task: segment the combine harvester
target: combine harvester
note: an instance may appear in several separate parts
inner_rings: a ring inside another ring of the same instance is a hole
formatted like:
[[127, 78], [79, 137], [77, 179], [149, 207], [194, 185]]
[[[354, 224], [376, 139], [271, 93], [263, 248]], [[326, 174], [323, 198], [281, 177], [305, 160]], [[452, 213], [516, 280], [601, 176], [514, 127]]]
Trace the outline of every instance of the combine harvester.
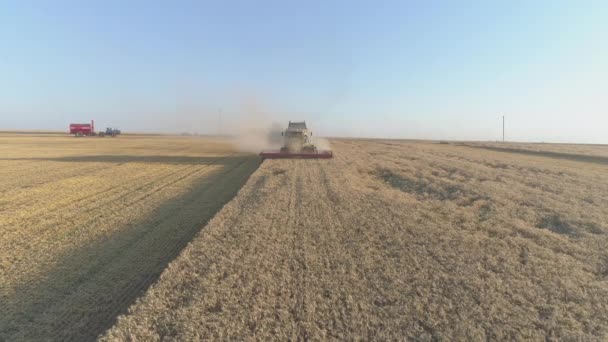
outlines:
[[305, 122], [291, 122], [290, 120], [287, 130], [281, 133], [284, 138], [284, 144], [280, 150], [264, 151], [260, 153], [262, 160], [267, 159], [290, 158], [313, 159], [328, 159], [333, 158], [333, 154], [331, 150], [318, 150], [316, 146], [314, 145], [312, 137], [312, 132], [308, 130]]

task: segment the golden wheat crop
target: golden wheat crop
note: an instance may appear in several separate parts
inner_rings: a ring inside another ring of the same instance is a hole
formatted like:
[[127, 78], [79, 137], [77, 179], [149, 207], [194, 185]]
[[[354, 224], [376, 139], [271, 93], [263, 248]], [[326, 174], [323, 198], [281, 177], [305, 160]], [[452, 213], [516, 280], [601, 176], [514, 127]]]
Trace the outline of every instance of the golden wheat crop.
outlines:
[[608, 328], [608, 168], [601, 164], [492, 151], [462, 146], [386, 141], [334, 140], [334, 160], [266, 160], [240, 192], [208, 224], [139, 301], [103, 336], [103, 340], [307, 340], [343, 339], [352, 340], [607, 340]]
[[259, 163], [257, 156], [235, 153], [228, 141], [200, 138], [124, 136], [116, 138], [77, 138], [58, 135], [33, 135], [1, 134], [0, 139], [0, 267], [0, 340], [90, 340], [102, 332], [153, 282], [168, 263], [219, 208], [232, 197]]

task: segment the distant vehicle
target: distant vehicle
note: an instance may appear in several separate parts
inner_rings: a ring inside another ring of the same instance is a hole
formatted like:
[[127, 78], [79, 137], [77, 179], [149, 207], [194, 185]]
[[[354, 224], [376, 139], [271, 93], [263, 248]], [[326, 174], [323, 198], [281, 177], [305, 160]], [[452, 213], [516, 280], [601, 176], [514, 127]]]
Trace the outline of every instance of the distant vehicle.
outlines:
[[318, 150], [312, 139], [312, 132], [308, 129], [305, 121], [301, 122], [290, 122], [286, 131], [282, 132], [282, 136], [284, 137], [284, 144], [279, 151], [264, 151], [259, 154], [263, 159], [270, 158], [294, 158], [317, 159], [328, 159], [333, 158], [333, 153], [329, 150]]
[[121, 132], [119, 129], [108, 127], [105, 132], [101, 132], [98, 134], [102, 137], [107, 135], [112, 137], [116, 137], [116, 136], [121, 134]]
[[71, 134], [75, 135], [76, 137], [87, 136], [93, 136], [95, 135], [94, 124], [94, 120], [91, 120], [91, 123], [82, 124], [76, 123], [71, 123], [69, 127], [70, 133]]
[[90, 124], [85, 124], [71, 123], [69, 127], [70, 131], [70, 134], [74, 134], [76, 137], [89, 136], [95, 136], [104, 137], [107, 135], [112, 137], [116, 137], [116, 136], [121, 134], [121, 131], [119, 129], [110, 127], [106, 128], [105, 132], [103, 131], [96, 133], [93, 119]]

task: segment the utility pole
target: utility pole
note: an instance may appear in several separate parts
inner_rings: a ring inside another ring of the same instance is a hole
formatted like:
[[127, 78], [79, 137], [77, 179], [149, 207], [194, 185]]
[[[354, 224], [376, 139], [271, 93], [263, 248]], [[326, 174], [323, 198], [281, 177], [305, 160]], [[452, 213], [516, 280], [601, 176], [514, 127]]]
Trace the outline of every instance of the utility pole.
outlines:
[[505, 118], [504, 114], [502, 118], [503, 120], [503, 144], [505, 141]]
[[221, 136], [222, 134], [222, 110], [220, 107], [218, 114], [218, 136]]

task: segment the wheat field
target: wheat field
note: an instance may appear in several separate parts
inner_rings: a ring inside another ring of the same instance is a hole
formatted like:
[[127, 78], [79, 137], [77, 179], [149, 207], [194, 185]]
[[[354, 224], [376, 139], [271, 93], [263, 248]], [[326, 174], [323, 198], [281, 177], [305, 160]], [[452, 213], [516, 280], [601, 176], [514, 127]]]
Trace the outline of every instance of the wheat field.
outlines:
[[556, 157], [500, 152], [476, 147], [401, 141], [363, 140], [333, 140], [334, 160], [266, 160], [235, 197], [200, 232], [162, 274], [157, 282], [100, 339], [105, 340], [349, 340], [482, 341], [489, 340], [602, 341], [608, 339], [608, 168], [604, 163], [575, 161]]
[[0, 341], [43, 340], [92, 340], [113, 324], [117, 315], [121, 313], [154, 282], [165, 267], [218, 210], [225, 203], [230, 200], [259, 164], [257, 156], [235, 152], [230, 143], [222, 139], [151, 136], [123, 136], [116, 138], [76, 138], [63, 135], [25, 134], [0, 134], [0, 274]]
[[540, 143], [479, 143], [480, 145], [501, 148], [512, 148], [525, 150], [529, 151], [548, 152], [565, 153], [577, 155], [594, 156], [604, 157], [608, 158], [608, 146], [604, 145], [582, 144], [562, 144]]

